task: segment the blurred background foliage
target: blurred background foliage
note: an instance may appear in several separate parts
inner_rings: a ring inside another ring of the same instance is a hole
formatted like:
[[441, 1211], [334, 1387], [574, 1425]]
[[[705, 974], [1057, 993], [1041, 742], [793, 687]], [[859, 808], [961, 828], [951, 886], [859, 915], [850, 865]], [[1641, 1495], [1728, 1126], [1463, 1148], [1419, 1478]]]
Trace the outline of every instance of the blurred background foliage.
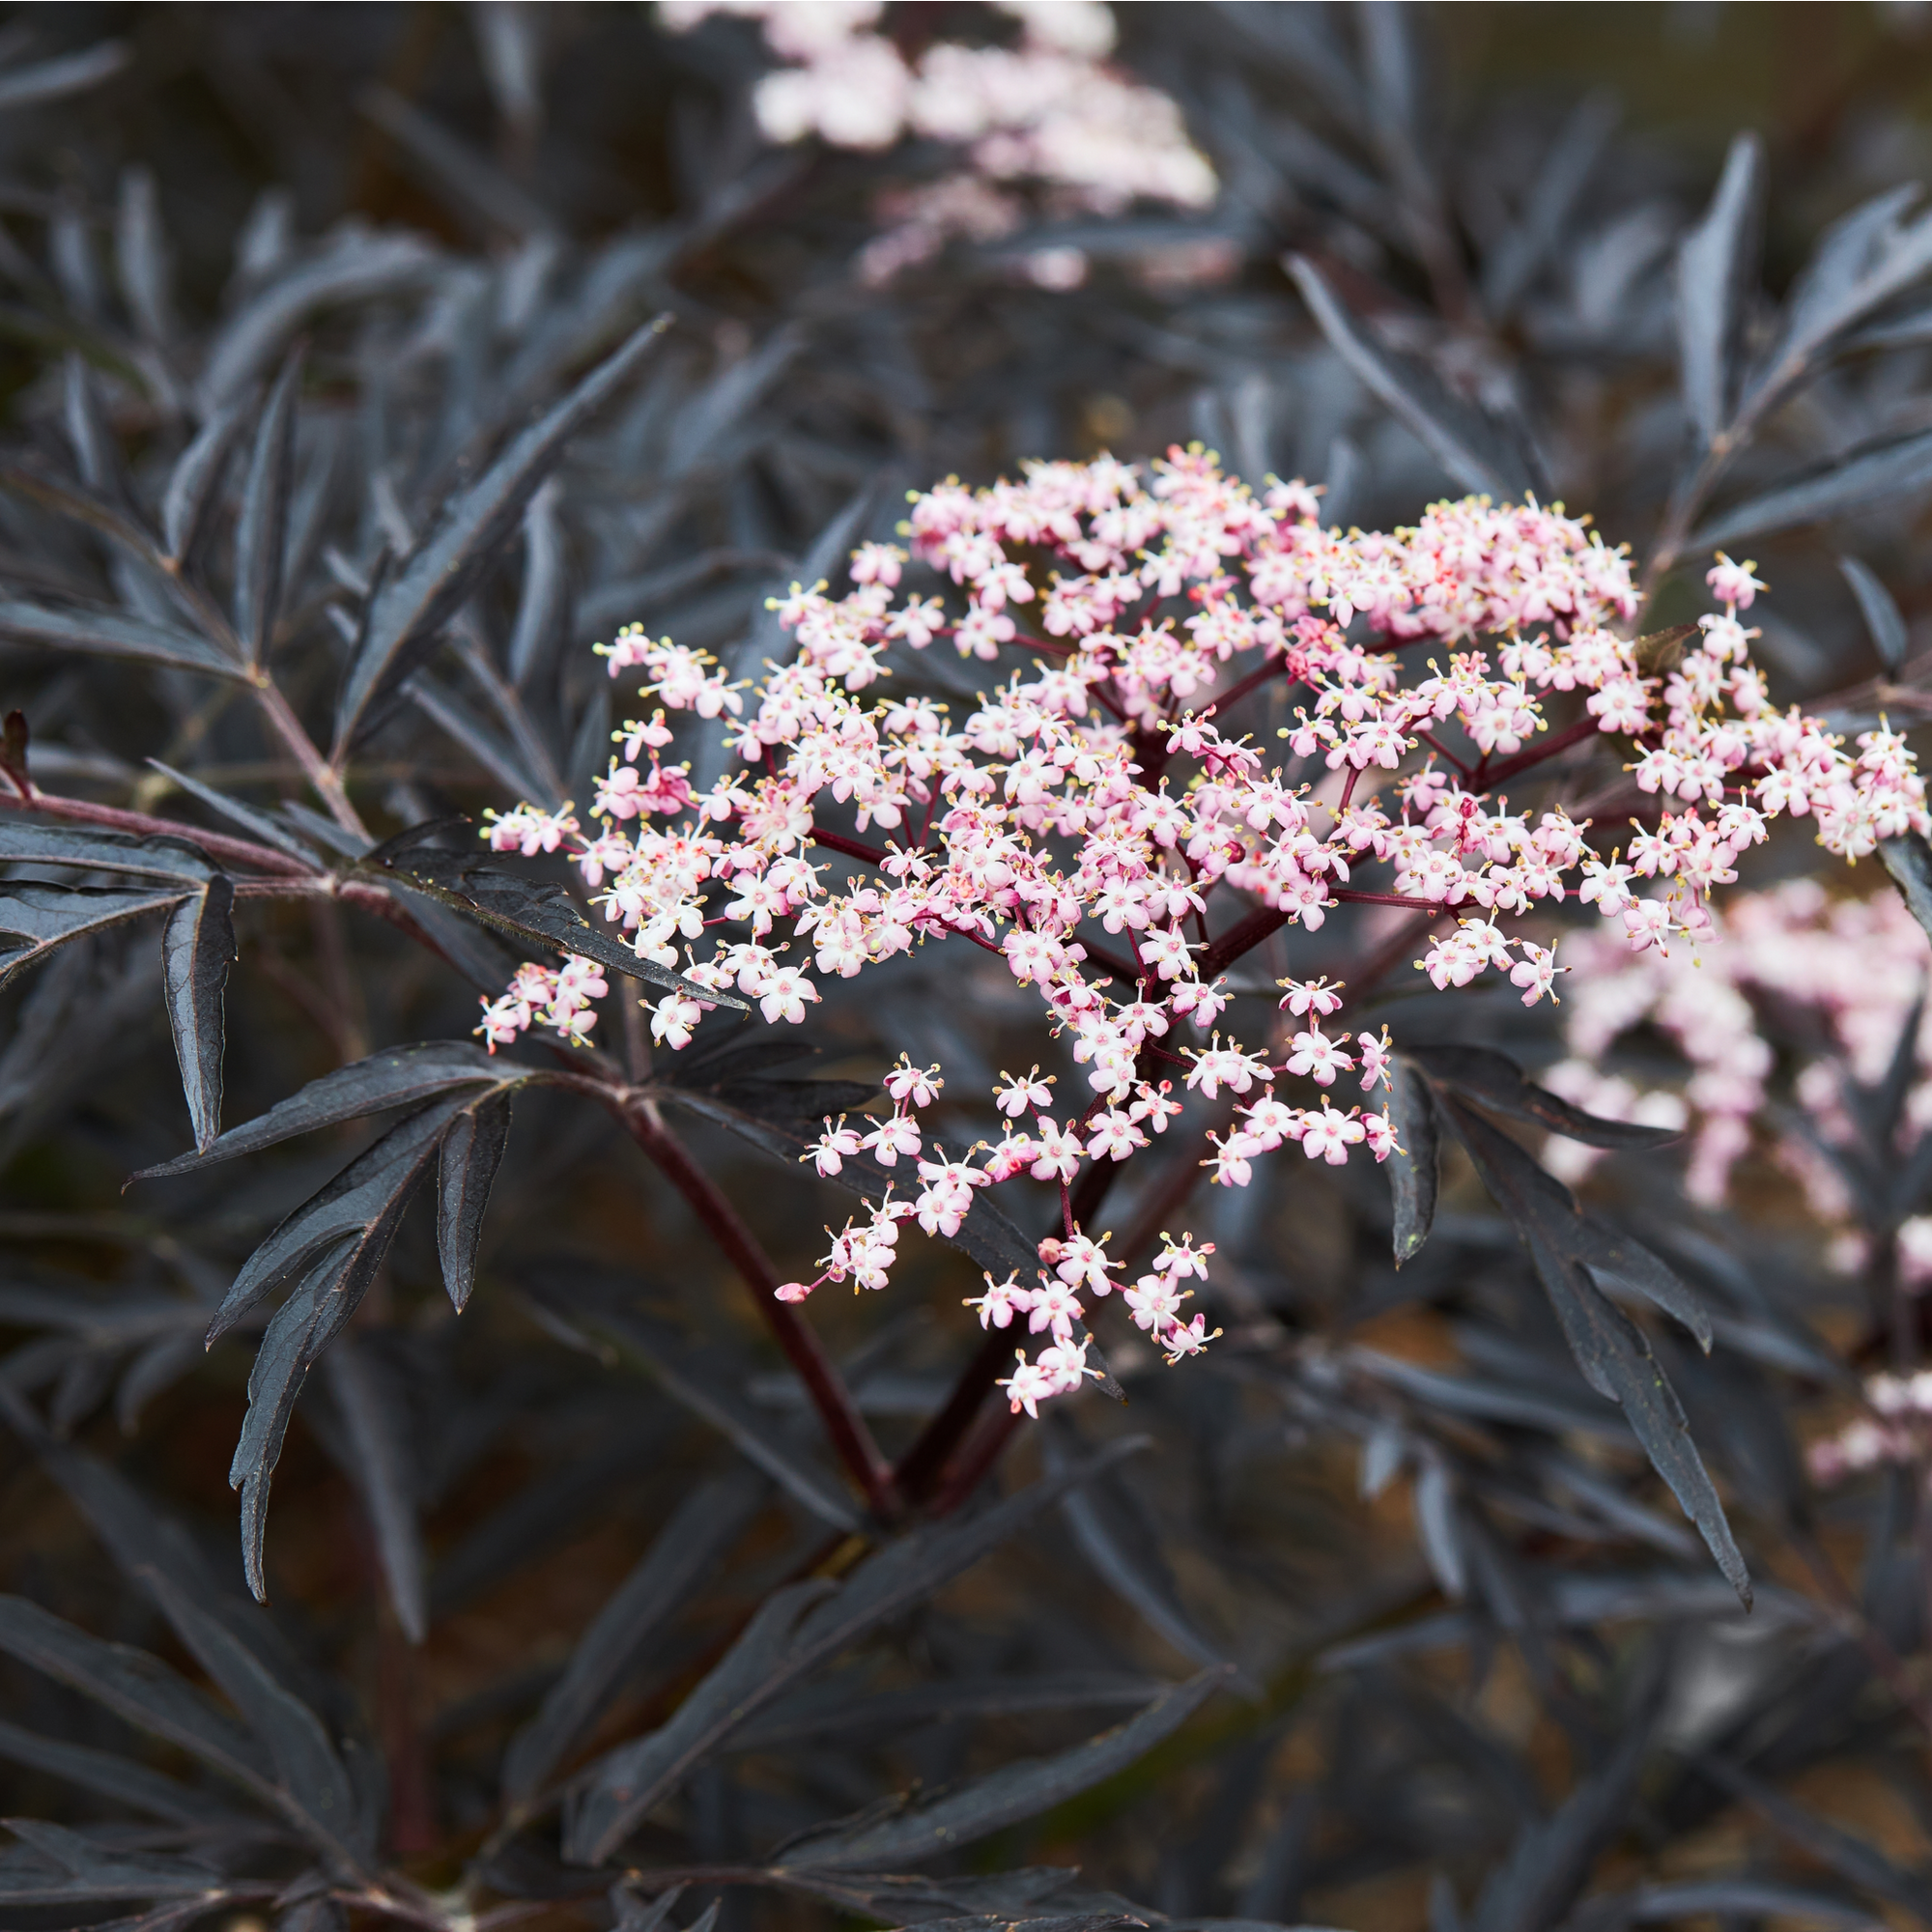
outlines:
[[[1202, 217], [1150, 212], [954, 249], [881, 290], [853, 278], [878, 185], [921, 160], [764, 149], [745, 108], [758, 43], [742, 22], [667, 37], [642, 6], [184, 6], [14, 8], [0, 25], [0, 382], [13, 457], [75, 470], [72, 356], [93, 370], [127, 493], [151, 504], [212, 396], [250, 394], [306, 333], [299, 475], [320, 478], [279, 649], [293, 700], [324, 719], [376, 553], [402, 544], [500, 435], [658, 309], [675, 318], [659, 363], [576, 450], [551, 501], [569, 553], [571, 611], [526, 706], [491, 681], [533, 567], [511, 542], [416, 704], [382, 721], [355, 771], [376, 837], [445, 809], [508, 804], [534, 762], [578, 787], [602, 754], [595, 639], [633, 617], [709, 648], [758, 639], [764, 595], [891, 525], [904, 487], [1105, 446], [1138, 457], [1198, 434], [1246, 474], [1305, 472], [1364, 525], [1406, 517], [1453, 481], [1323, 343], [1282, 259], [1308, 252], [1360, 312], [1532, 426], [1551, 486], [1640, 550], [1657, 532], [1680, 452], [1668, 262], [1743, 128], [1768, 150], [1767, 291], [1781, 297], [1826, 224], [1878, 190], [1932, 174], [1932, 13], [1859, 6], [1453, 6], [1402, 14], [1408, 80], [1376, 79], [1377, 31], [1344, 9], [1122, 6], [1122, 61], [1179, 99], [1225, 189]], [[1799, 1462], [1897, 1339], [1822, 1258], [1796, 1193], [1767, 1166], [1728, 1215], [1689, 1208], [1667, 1153], [1600, 1169], [1592, 1199], [1638, 1219], [1726, 1315], [1710, 1362], [1659, 1337], [1761, 1582], [1747, 1621], [1609, 1411], [1580, 1385], [1508, 1228], [1455, 1159], [1432, 1247], [1398, 1277], [1380, 1179], [1302, 1171], [1200, 1212], [1227, 1261], [1226, 1353], [1178, 1374], [1122, 1362], [1133, 1405], [1030, 1431], [1000, 1478], [1008, 1490], [1131, 1426], [1154, 1440], [700, 1768], [622, 1863], [754, 1866], [800, 1827], [1073, 1744], [1189, 1667], [1232, 1658], [1241, 1681], [1131, 1768], [954, 1858], [928, 1889], [809, 1904], [784, 1889], [722, 1890], [731, 1923], [1048, 1918], [1065, 1932], [1141, 1918], [1324, 1923], [1381, 1932], [1928, 1921], [1932, 1908], [1924, 1504], [1912, 1470], [1819, 1498]], [[526, 1103], [492, 1207], [481, 1289], [459, 1322], [437, 1288], [433, 1229], [409, 1222], [353, 1339], [396, 1459], [373, 1478], [347, 1382], [305, 1400], [278, 1474], [270, 1560], [278, 1625], [341, 1733], [366, 1728], [388, 1766], [387, 1852], [453, 1925], [505, 1900], [545, 1924], [637, 1922], [646, 1888], [607, 1900], [557, 1859], [554, 1823], [505, 1824], [503, 1753], [685, 1494], [746, 1449], [813, 1468], [800, 1394], [685, 1208], [603, 1121], [553, 1094]], [[55, 1439], [0, 1468], [0, 1582], [87, 1630], [200, 1668], [141, 1588], [139, 1540], [98, 1539], [62, 1442], [120, 1466], [234, 1587], [226, 1467], [245, 1403], [246, 1349], [199, 1349], [206, 1310], [256, 1237], [349, 1144], [121, 1194], [127, 1173], [180, 1150], [185, 1123], [147, 947], [109, 940], [15, 990], [0, 1058], [3, 1374]], [[460, 978], [373, 921], [266, 905], [249, 915], [230, 997], [229, 1123], [374, 1046], [469, 1035], [475, 1005]], [[184, 678], [15, 641], [0, 660], [45, 785], [218, 825], [150, 755], [263, 810], [301, 795], [298, 774], [252, 719]], [[1881, 669], [1834, 560], [1850, 541], [1918, 626], [1931, 591], [1920, 492], [1766, 551], [1780, 698], [1846, 692]], [[755, 1606], [827, 1534], [794, 1493], [764, 1493], [724, 1563], [610, 1679], [566, 1765], [660, 1723]], [[935, 1246], [901, 1270], [889, 1302], [812, 1307], [892, 1448], [933, 1412], [969, 1343], [963, 1264]], [[827, 1070], [871, 1080], [899, 1049], [946, 1060], [959, 1088], [1037, 1042], [1001, 1037], [998, 975], [925, 958], [814, 1018]], [[1772, 469], [1929, 423], [1922, 341], [1827, 378], [1774, 427]], [[0, 569], [14, 593], [139, 597], [59, 521], [10, 505]], [[1558, 144], [1581, 127], [1601, 147], [1512, 300], [1456, 306], [1522, 226]], [[698, 1130], [693, 1144], [799, 1253], [832, 1208], [823, 1190]], [[2, 1663], [5, 1722], [120, 1754], [133, 1734], [22, 1664]], [[8, 1812], [104, 1828], [116, 1806], [20, 1758], [0, 1767]], [[9, 70], [107, 43], [124, 49], [112, 74], [57, 100], [7, 104]], [[1405, 151], [1351, 106], [1381, 84], [1437, 188], [1435, 245], [1403, 202]], [[323, 1932], [314, 1903], [267, 1891], [221, 1906], [227, 1923]], [[141, 179], [152, 180], [170, 275], [130, 273]], [[1555, 1049], [1504, 997], [1474, 1027], [1534, 1064]], [[1085, 249], [1081, 288], [1035, 286], [1028, 247]], [[975, 9], [919, 5], [908, 32], [974, 31]], [[1342, 918], [1297, 970], [1336, 969], [1359, 932]], [[1082, 1868], [1059, 1893], [990, 1876], [1043, 1864]], [[325, 299], [288, 293], [320, 261], [349, 269]], [[1802, 841], [1764, 854], [1759, 880], [1809, 867]], [[73, 1911], [20, 1904], [0, 1923], [64, 1927]], [[1412, 1030], [1447, 1020], [1426, 997], [1399, 1009]]]

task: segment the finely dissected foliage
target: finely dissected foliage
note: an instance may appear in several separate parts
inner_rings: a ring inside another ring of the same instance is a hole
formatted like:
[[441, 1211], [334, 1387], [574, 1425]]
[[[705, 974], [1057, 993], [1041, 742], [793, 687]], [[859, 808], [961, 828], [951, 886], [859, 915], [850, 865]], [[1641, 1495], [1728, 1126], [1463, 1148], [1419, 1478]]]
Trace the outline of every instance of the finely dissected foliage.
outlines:
[[1264, 7], [228, 9], [33, 14], [0, 37], [9, 420], [0, 465], [0, 1420], [10, 1456], [0, 1545], [0, 1918], [11, 1926], [606, 1926], [1334, 1924], [1518, 1932], [1695, 1918], [1854, 1923], [1928, 1916], [1926, 1615], [1932, 867], [1916, 764], [1932, 216], [1835, 123], [1812, 126], [1804, 180], [1750, 133], [1701, 158], [1620, 127], [1608, 95], [1445, 82], [1443, 14]]

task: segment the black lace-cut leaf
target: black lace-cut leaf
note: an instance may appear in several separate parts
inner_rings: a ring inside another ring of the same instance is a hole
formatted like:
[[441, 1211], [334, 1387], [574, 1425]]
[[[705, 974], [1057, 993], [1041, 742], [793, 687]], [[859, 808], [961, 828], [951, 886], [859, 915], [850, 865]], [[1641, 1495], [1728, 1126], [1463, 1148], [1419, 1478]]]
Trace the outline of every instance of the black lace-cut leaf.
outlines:
[[1393, 1207], [1392, 1247], [1397, 1267], [1414, 1257], [1426, 1242], [1435, 1217], [1438, 1186], [1439, 1135], [1428, 1083], [1406, 1061], [1399, 1058], [1394, 1073], [1390, 1111], [1398, 1145], [1387, 1160]]
[[579, 955], [619, 973], [718, 1006], [748, 1011], [747, 1003], [726, 992], [707, 988], [649, 960], [588, 923], [562, 888], [493, 867], [464, 855], [414, 848], [380, 868], [377, 876], [399, 875], [408, 886], [534, 950]]
[[[1620, 1405], [1650, 1460], [1703, 1536], [1721, 1572], [1747, 1606], [1751, 1598], [1750, 1579], [1714, 1486], [1693, 1442], [1681, 1406], [1641, 1330], [1592, 1286], [1584, 1264], [1611, 1266], [1588, 1235], [1567, 1193], [1516, 1144], [1455, 1099], [1443, 1100], [1444, 1113], [1486, 1186], [1523, 1237], [1582, 1376], [1599, 1394]], [[1631, 1284], [1661, 1300], [1655, 1278]], [[1694, 1304], [1674, 1312], [1689, 1320]]]
[[1676, 300], [1681, 380], [1686, 408], [1700, 447], [1708, 448], [1730, 418], [1737, 400], [1741, 378], [1740, 351], [1757, 276], [1764, 209], [1765, 152], [1758, 136], [1745, 131], [1734, 138], [1718, 186], [1702, 220], [1679, 243], [1676, 261]]
[[137, 1173], [135, 1179], [174, 1175], [260, 1151], [298, 1135], [401, 1106], [415, 1104], [468, 1086], [504, 1086], [529, 1077], [529, 1070], [496, 1058], [468, 1041], [435, 1041], [384, 1051], [338, 1068], [311, 1083], [257, 1119], [221, 1134], [210, 1147]]
[[133, 60], [133, 48], [126, 42], [109, 40], [78, 52], [61, 55], [0, 73], [0, 113], [11, 112], [63, 99], [97, 86], [118, 74]]
[[198, 802], [244, 830], [255, 838], [310, 867], [319, 867], [317, 850], [294, 835], [284, 821], [205, 783], [198, 779], [152, 757], [147, 762]]
[[1792, 286], [1785, 306], [1783, 327], [1752, 381], [1747, 405], [1760, 408], [1809, 374], [1848, 329], [1932, 271], [1932, 212], [1905, 223], [1901, 218], [1923, 191], [1918, 184], [1908, 183], [1879, 192], [1828, 228]]
[[306, 1264], [316, 1252], [347, 1236], [357, 1245], [379, 1238], [384, 1247], [403, 1202], [422, 1180], [447, 1128], [463, 1102], [446, 1094], [406, 1116], [286, 1218], [248, 1258], [212, 1320], [209, 1332], [211, 1342], [228, 1331], [261, 1297]]
[[0, 598], [0, 637], [21, 643], [124, 659], [239, 680], [245, 679], [245, 668], [197, 634], [105, 608], [57, 607], [13, 598]]
[[1932, 845], [1919, 834], [1908, 831], [1879, 841], [1879, 857], [1897, 887], [1911, 913], [1927, 933], [1932, 935]]
[[402, 1632], [412, 1644], [421, 1644], [427, 1634], [425, 1557], [416, 1509], [419, 1484], [409, 1443], [410, 1421], [401, 1393], [374, 1351], [351, 1336], [341, 1338], [324, 1358], [325, 1377], [341, 1425], [339, 1453], [358, 1492], [374, 1538], [389, 1600]]
[[1586, 1113], [1532, 1083], [1510, 1057], [1486, 1047], [1406, 1046], [1404, 1053], [1435, 1080], [1494, 1110], [1602, 1149], [1633, 1151], [1662, 1147], [1681, 1138], [1678, 1130], [1609, 1121]]
[[1818, 466], [1719, 512], [1689, 537], [1686, 548], [1693, 552], [1710, 550], [1836, 518], [1848, 512], [1923, 491], [1932, 483], [1932, 432], [1920, 432], [1875, 442]]
[[0, 1902], [15, 1906], [65, 1904], [130, 1898], [161, 1899], [205, 1893], [218, 1885], [219, 1873], [208, 1865], [152, 1854], [113, 1849], [59, 1825], [9, 1818], [4, 1825], [21, 1843], [0, 1854]]
[[440, 1150], [438, 1190], [438, 1244], [445, 1290], [458, 1313], [465, 1308], [474, 1284], [477, 1254], [485, 1209], [508, 1139], [512, 1106], [510, 1091], [494, 1090], [459, 1111], [452, 1117]]
[[[1181, 1602], [1178, 1585], [1150, 1522], [1112, 1475], [1102, 1473], [1074, 1489], [1062, 1498], [1061, 1511], [1082, 1554], [1108, 1585], [1180, 1655], [1201, 1667], [1223, 1665], [1229, 1660], [1198, 1628]], [[1068, 1465], [1070, 1445], [1048, 1435], [1046, 1468], [1056, 1474]]]
[[293, 473], [296, 409], [301, 372], [299, 351], [288, 360], [266, 400], [255, 431], [236, 533], [234, 625], [248, 663], [260, 664], [268, 653], [283, 596], [283, 570]]
[[373, 596], [367, 629], [346, 680], [337, 711], [336, 739], [339, 750], [351, 745], [370, 705], [415, 668], [420, 655], [471, 591], [481, 571], [519, 525], [527, 502], [561, 459], [569, 440], [595, 415], [643, 362], [668, 325], [664, 318], [646, 325], [586, 376], [540, 420], [519, 434], [480, 479], [444, 505], [437, 526], [412, 558], [389, 577]]
[[233, 402], [270, 364], [306, 319], [322, 309], [428, 285], [434, 276], [439, 259], [433, 246], [412, 234], [379, 234], [344, 227], [320, 250], [272, 278], [228, 319], [208, 343], [200, 383], [201, 406], [211, 412]]
[[14, 815], [0, 816], [0, 862], [67, 867], [178, 882], [206, 882], [214, 871], [207, 858], [186, 839], [135, 836], [107, 829], [44, 823]]
[[1838, 557], [1840, 571], [1853, 590], [1882, 667], [1889, 672], [1896, 673], [1904, 663], [1910, 641], [1906, 621], [1894, 597], [1878, 576], [1859, 558], [1849, 554]]
[[21, 942], [0, 954], [0, 987], [71, 942], [97, 934], [133, 920], [174, 908], [182, 902], [185, 894], [69, 887], [0, 881], [0, 933]]
[[1384, 348], [1348, 308], [1319, 267], [1305, 256], [1293, 255], [1286, 264], [1321, 328], [1347, 366], [1425, 445], [1463, 489], [1518, 500], [1534, 487], [1528, 466], [1500, 431], [1474, 404], [1452, 394], [1435, 372], [1416, 358]]
[[788, 1866], [873, 1869], [922, 1863], [1045, 1811], [1137, 1762], [1195, 1714], [1235, 1674], [1233, 1665], [1222, 1663], [1208, 1667], [1164, 1694], [1127, 1721], [1050, 1759], [1016, 1761], [899, 1816], [793, 1845], [784, 1856]]
[[184, 1824], [208, 1816], [212, 1808], [206, 1794], [127, 1757], [36, 1733], [0, 1719], [0, 1757], [59, 1778], [79, 1788], [161, 1819]]
[[146, 1651], [99, 1639], [20, 1598], [0, 1596], [0, 1650], [106, 1706], [130, 1724], [171, 1743], [262, 1797], [273, 1798], [272, 1767], [267, 1753], [246, 1730], [204, 1693]]
[[593, 1766], [566, 1813], [565, 1854], [574, 1862], [597, 1863], [608, 1860], [653, 1805], [734, 1731], [809, 1671], [832, 1661], [867, 1632], [923, 1599], [979, 1560], [1077, 1484], [1143, 1446], [1144, 1438], [1128, 1438], [1035, 1486], [972, 1521], [919, 1528], [880, 1549], [839, 1585], [816, 1579], [787, 1586], [770, 1597], [727, 1656], [692, 1690], [671, 1719], [648, 1736], [610, 1752]]
[[754, 1467], [762, 1470], [810, 1512], [835, 1529], [850, 1532], [861, 1527], [862, 1518], [835, 1474], [825, 1466], [821, 1455], [784, 1435], [735, 1386], [734, 1365], [716, 1351], [694, 1349], [662, 1324], [637, 1315], [613, 1310], [587, 1312], [573, 1308], [570, 1318], [649, 1370], [669, 1395], [726, 1437]]
[[248, 414], [242, 404], [231, 404], [212, 413], [178, 458], [169, 475], [162, 503], [161, 525], [166, 552], [173, 560], [184, 564], [193, 557], [205, 533], [226, 469]]
[[750, 1523], [768, 1494], [764, 1481], [745, 1474], [699, 1484], [675, 1507], [647, 1552], [603, 1606], [578, 1643], [562, 1675], [547, 1693], [538, 1714], [514, 1736], [503, 1760], [503, 1795], [513, 1805], [527, 1803], [594, 1719], [648, 1640], [685, 1606]]
[[162, 939], [164, 983], [168, 1014], [197, 1151], [206, 1153], [219, 1135], [224, 1044], [223, 1001], [229, 970], [238, 955], [231, 916], [234, 892], [231, 881], [217, 874], [198, 893], [179, 902], [168, 916]]
[[352, 1843], [356, 1828], [356, 1797], [346, 1768], [321, 1719], [220, 1619], [190, 1600], [171, 1577], [156, 1575], [152, 1588], [194, 1659], [241, 1713], [266, 1749], [273, 1767], [278, 1808], [322, 1850], [334, 1854]]

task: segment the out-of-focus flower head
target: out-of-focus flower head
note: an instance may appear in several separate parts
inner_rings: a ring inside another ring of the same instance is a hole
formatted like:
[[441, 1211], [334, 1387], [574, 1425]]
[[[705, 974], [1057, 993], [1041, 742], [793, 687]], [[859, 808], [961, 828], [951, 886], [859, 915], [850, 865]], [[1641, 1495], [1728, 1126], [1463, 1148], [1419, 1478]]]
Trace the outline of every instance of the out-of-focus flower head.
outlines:
[[[879, 203], [887, 227], [859, 259], [861, 276], [877, 284], [957, 238], [988, 242], [1019, 229], [1028, 210], [1014, 189], [1042, 193], [1049, 212], [1112, 215], [1140, 199], [1193, 210], [1210, 205], [1219, 187], [1212, 167], [1191, 143], [1175, 100], [1106, 62], [1117, 38], [1111, 9], [1097, 0], [1009, 0], [987, 10], [1019, 22], [1018, 46], [936, 42], [910, 62], [881, 31], [881, 6], [835, 0], [663, 0], [658, 15], [674, 32], [720, 14], [757, 19], [772, 52], [787, 63], [760, 80], [753, 101], [761, 130], [773, 142], [788, 144], [813, 137], [838, 148], [878, 153], [909, 133], [963, 148], [967, 166], [919, 189], [890, 191]], [[1086, 270], [1075, 249], [1051, 247], [1026, 260], [1023, 271], [1043, 288], [1076, 287]]]

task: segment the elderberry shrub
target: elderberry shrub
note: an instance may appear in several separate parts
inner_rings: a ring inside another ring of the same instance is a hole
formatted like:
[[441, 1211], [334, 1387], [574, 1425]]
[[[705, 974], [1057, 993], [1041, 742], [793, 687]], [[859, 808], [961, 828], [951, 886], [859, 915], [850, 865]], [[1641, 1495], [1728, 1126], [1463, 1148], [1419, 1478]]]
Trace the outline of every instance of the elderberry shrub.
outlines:
[[[531, 1918], [594, 1932], [795, 1925], [1605, 1928], [1680, 1918], [1860, 1924], [1922, 1898], [1932, 1238], [1932, 854], [1918, 767], [1930, 217], [1891, 173], [1912, 151], [1905, 12], [1722, 11], [1701, 128], [1799, 130], [1680, 151], [1643, 91], [1704, 61], [1676, 20], [1551, 9], [1485, 43], [1477, 9], [755, 4], [606, 8], [38, 10], [0, 37], [8, 446], [0, 455], [0, 1745], [7, 1926], [475, 1932]], [[1745, 103], [1751, 72], [1821, 72], [1820, 32], [1863, 63], [1827, 101]]]

